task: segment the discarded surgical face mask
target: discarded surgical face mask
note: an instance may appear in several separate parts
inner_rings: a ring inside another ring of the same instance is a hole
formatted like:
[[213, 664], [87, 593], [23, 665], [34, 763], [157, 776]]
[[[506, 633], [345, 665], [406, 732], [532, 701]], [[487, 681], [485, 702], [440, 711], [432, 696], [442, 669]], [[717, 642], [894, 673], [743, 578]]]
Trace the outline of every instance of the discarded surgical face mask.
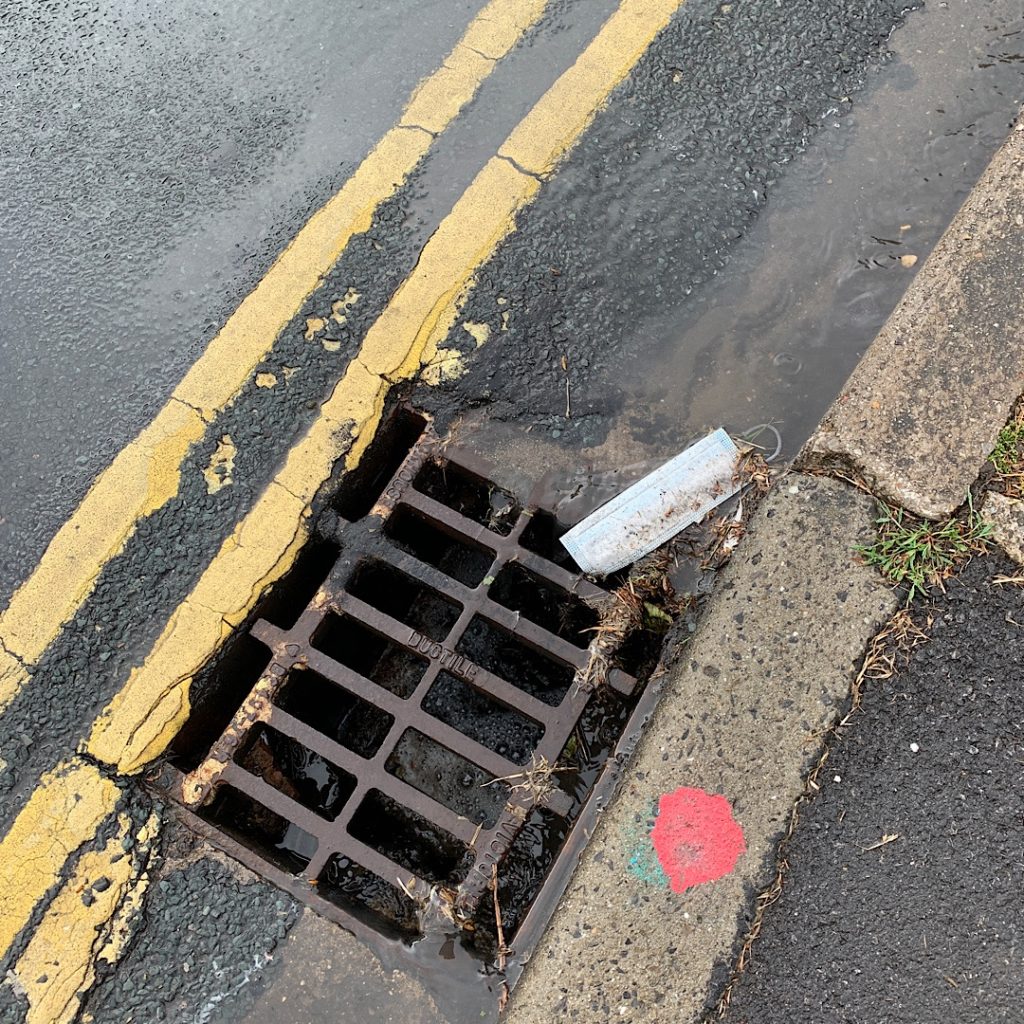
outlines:
[[688, 526], [702, 519], [708, 512], [739, 491], [740, 485], [736, 472], [739, 450], [725, 430], [719, 428], [613, 498], [566, 533], [560, 541], [584, 573], [606, 575], [635, 561], [659, 547]]

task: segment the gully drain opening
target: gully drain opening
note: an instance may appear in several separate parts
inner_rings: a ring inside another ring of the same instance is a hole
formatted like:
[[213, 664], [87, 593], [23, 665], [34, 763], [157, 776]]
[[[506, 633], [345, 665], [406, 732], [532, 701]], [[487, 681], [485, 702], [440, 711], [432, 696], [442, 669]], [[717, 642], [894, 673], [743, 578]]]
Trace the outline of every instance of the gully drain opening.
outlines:
[[[536, 941], [554, 900], [537, 916], [538, 894], [560, 894], [600, 804], [650, 702], [631, 673], [615, 667], [598, 689], [582, 685], [593, 629], [609, 593], [575, 572], [552, 543], [558, 529], [549, 515], [523, 505], [488, 480], [488, 471], [471, 456], [451, 452], [418, 417], [419, 436], [385, 485], [376, 506], [355, 523], [324, 517], [326, 536], [299, 570], [303, 580], [289, 591], [294, 604], [272, 591], [240, 642], [246, 653], [215, 666], [203, 689], [234, 694], [235, 714], [212, 729], [202, 713], [185, 727], [179, 752], [199, 742], [202, 750], [165, 773], [161, 784], [186, 810], [191, 823], [208, 839], [317, 910], [363, 936], [416, 937], [434, 921], [462, 926], [465, 943], [483, 957], [494, 953], [492, 883], [498, 878], [507, 941], [522, 955]], [[406, 435], [413, 414], [400, 410]], [[217, 702], [201, 692], [199, 704]]]

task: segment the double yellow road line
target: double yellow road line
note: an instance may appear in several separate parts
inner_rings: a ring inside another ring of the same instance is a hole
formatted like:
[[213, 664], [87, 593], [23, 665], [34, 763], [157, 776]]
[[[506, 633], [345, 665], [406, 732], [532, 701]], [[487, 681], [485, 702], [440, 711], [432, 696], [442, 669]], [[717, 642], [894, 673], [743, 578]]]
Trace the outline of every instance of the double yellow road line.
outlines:
[[[190, 680], [228, 634], [250, 612], [264, 588], [289, 569], [306, 539], [310, 502], [342, 457], [348, 470], [358, 462], [377, 429], [389, 388], [435, 361], [480, 268], [515, 227], [517, 211], [529, 203], [684, 0], [624, 0], [573, 65], [549, 89], [479, 173], [425, 246], [414, 269], [377, 319], [313, 425], [170, 618], [151, 652], [94, 723], [85, 752], [120, 774], [132, 774], [163, 753], [188, 715]], [[398, 125], [389, 131], [344, 187], [309, 221], [208, 347], [156, 419], [96, 482], [76, 513], [55, 537], [34, 574], [20, 587], [0, 621], [0, 707], [9, 702], [26, 680], [25, 666], [35, 662], [88, 594], [104, 564], [123, 549], [139, 521], [175, 495], [185, 454], [220, 410], [229, 406], [354, 235], [368, 229], [376, 208], [399, 188], [491, 71], [542, 13], [546, 0], [492, 0], [474, 20], [443, 66], [417, 87]], [[91, 762], [73, 757], [44, 778], [0, 846], [0, 952], [7, 952], [37, 905], [60, 880], [67, 860], [92, 840], [98, 823], [114, 816], [120, 791]], [[82, 935], [91, 931], [67, 920], [68, 905], [57, 893], [14, 973], [24, 979], [39, 967], [31, 951], [55, 948], [47, 929]], [[71, 942], [63, 955], [75, 961], [73, 976], [87, 978], [91, 946]], [[50, 855], [25, 868], [24, 845], [42, 830]], [[66, 815], [70, 787], [76, 814]]]
[[53, 538], [35, 571], [17, 590], [0, 618], [0, 710], [7, 706], [27, 679], [26, 667], [32, 667], [91, 591], [103, 566], [123, 550], [141, 520], [169, 501], [178, 491], [181, 466], [191, 446], [202, 437], [208, 424], [234, 401], [279, 336], [340, 257], [352, 237], [369, 229], [376, 209], [397, 191], [428, 153], [434, 141], [470, 101], [501, 58], [508, 53], [542, 14], [547, 0], [493, 0], [476, 17], [440, 69], [422, 82], [408, 102], [398, 125], [389, 130], [344, 186], [310, 219], [217, 334], [149, 426], [121, 452], [95, 482], [77, 510]]

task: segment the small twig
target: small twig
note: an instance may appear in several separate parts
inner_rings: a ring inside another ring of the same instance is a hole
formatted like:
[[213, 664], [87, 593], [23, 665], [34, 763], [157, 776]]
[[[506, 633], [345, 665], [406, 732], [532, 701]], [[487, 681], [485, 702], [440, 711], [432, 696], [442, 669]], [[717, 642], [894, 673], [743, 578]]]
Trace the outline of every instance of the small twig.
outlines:
[[498, 894], [497, 864], [492, 862], [492, 889], [498, 944], [498, 970], [504, 972], [506, 964], [506, 958], [507, 950], [505, 944], [504, 934]]
[[882, 837], [882, 839], [866, 847], [862, 848], [862, 852], [869, 852], [885, 846], [899, 839], [901, 835], [897, 834], [887, 834]]
[[565, 419], [571, 419], [570, 384], [568, 374], [565, 379], [566, 401], [566, 406]]
[[[497, 966], [500, 973], [505, 974], [507, 949], [506, 948], [498, 894], [497, 864], [492, 862], [492, 889], [497, 938]], [[499, 1013], [503, 1011], [509, 999], [509, 989], [507, 980], [503, 979], [501, 984], [502, 988], [498, 1004]]]

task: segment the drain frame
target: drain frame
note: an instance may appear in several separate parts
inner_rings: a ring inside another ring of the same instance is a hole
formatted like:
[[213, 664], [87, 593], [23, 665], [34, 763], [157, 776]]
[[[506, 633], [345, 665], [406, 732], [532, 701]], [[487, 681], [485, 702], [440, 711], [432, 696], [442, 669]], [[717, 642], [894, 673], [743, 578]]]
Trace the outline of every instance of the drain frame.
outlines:
[[[437, 825], [472, 852], [472, 863], [459, 883], [446, 894], [460, 921], [471, 918], [531, 810], [541, 806], [564, 818], [573, 800], [558, 787], [538, 793], [516, 786], [494, 824], [486, 830], [383, 768], [406, 731], [412, 728], [500, 780], [523, 775], [524, 768], [429, 714], [421, 704], [442, 671], [544, 726], [534, 757], [554, 764], [595, 692], [580, 682], [589, 653], [489, 597], [489, 589], [506, 565], [516, 563], [546, 584], [588, 603], [608, 600], [607, 591], [519, 544], [535, 510], [519, 508], [511, 529], [502, 535], [414, 488], [415, 480], [428, 461], [448, 463], [484, 482], [490, 478], [489, 466], [468, 453], [449, 451], [428, 425], [385, 487], [369, 515], [355, 523], [341, 522], [330, 538], [342, 548], [327, 579], [289, 630], [257, 618], [248, 632], [271, 652], [271, 661], [203, 761], [188, 774], [166, 764], [157, 784], [174, 798], [182, 818], [198, 834], [302, 902], [374, 946], [395, 948], [387, 927], [321, 895], [316, 887], [334, 857], [345, 856], [391, 885], [396, 881], [422, 907], [430, 907], [439, 887], [352, 837], [347, 828], [366, 795], [375, 789]], [[582, 804], [538, 892], [526, 908], [513, 938], [506, 978], [514, 984], [517, 963], [534, 948], [578, 860], [657, 699], [658, 687], [644, 686], [611, 753]], [[355, 778], [356, 786], [333, 821], [327, 821], [233, 760], [255, 727], [274, 728]], [[387, 735], [370, 758], [361, 756], [275, 705], [275, 699], [286, 681], [306, 669], [391, 716]], [[317, 838], [317, 849], [300, 875], [288, 872], [198, 813], [220, 786], [228, 785]], [[573, 680], [557, 705], [547, 704], [457, 652], [458, 641], [476, 616], [572, 670]], [[314, 637], [328, 615], [349, 615], [402, 650], [428, 662], [411, 696], [400, 697], [314, 647]], [[433, 639], [349, 593], [346, 587], [366, 560], [376, 560], [462, 608], [443, 641]], [[488, 572], [477, 586], [466, 585], [390, 542], [383, 527], [400, 507], [422, 517], [459, 539], [494, 553]], [[627, 697], [640, 684], [623, 670], [613, 669], [607, 683]]]

